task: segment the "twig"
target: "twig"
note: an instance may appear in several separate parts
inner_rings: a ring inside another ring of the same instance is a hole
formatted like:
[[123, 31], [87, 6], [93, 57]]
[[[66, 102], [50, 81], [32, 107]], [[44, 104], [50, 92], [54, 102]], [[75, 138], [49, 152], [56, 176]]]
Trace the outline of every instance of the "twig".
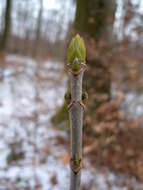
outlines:
[[79, 190], [80, 188], [81, 175], [82, 157], [82, 136], [83, 116], [84, 108], [85, 108], [84, 104], [82, 101], [82, 81], [84, 72], [86, 68], [85, 61], [85, 59], [86, 53], [83, 39], [78, 35], [76, 35], [76, 37], [72, 39], [68, 51], [67, 59], [68, 61], [67, 68], [69, 73], [70, 81], [70, 92], [68, 92], [65, 96], [66, 99], [68, 103], [68, 107], [70, 120], [71, 138], [71, 156], [70, 163], [71, 171], [70, 186], [70, 190]]

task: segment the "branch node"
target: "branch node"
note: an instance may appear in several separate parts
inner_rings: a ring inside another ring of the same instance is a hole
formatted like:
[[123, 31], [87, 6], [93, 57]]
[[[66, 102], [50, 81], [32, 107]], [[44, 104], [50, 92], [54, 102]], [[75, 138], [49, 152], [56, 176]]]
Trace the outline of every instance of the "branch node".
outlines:
[[82, 159], [77, 155], [74, 156], [74, 157], [70, 159], [70, 166], [72, 171], [76, 174], [81, 170], [82, 166]]
[[70, 110], [72, 106], [79, 104], [77, 105], [80, 105], [85, 111], [85, 106], [83, 102], [81, 101], [71, 101], [68, 106], [68, 110]]
[[68, 71], [74, 75], [75, 76], [79, 75], [80, 73], [86, 70], [87, 66], [85, 63], [79, 63], [79, 70], [76, 71], [72, 69], [72, 64], [70, 63], [66, 65]]

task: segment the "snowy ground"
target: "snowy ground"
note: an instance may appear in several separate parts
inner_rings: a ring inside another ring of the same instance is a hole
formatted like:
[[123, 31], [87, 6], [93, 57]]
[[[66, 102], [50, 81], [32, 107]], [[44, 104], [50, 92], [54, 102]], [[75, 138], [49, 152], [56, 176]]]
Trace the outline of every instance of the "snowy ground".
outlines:
[[[13, 55], [9, 55], [8, 58], [9, 63], [5, 69], [0, 71], [0, 149], [0, 190], [29, 190], [33, 189], [48, 190], [67, 190], [69, 186], [69, 168], [68, 164], [65, 160], [67, 153], [67, 149], [65, 145], [57, 142], [57, 137], [67, 138], [66, 132], [61, 132], [53, 128], [50, 122], [50, 117], [62, 103], [63, 98], [66, 86], [66, 77], [63, 71], [63, 66], [62, 64], [50, 61], [37, 63], [33, 60], [29, 58], [19, 57]], [[102, 171], [96, 171], [90, 164], [88, 160], [85, 160], [84, 168], [82, 172], [82, 184], [85, 186], [84, 189], [93, 190], [127, 190], [131, 187], [136, 190], [140, 190], [143, 189], [143, 185], [139, 183], [133, 177], [132, 179], [126, 176], [118, 176], [106, 169]], [[17, 156], [17, 162], [12, 158]]]

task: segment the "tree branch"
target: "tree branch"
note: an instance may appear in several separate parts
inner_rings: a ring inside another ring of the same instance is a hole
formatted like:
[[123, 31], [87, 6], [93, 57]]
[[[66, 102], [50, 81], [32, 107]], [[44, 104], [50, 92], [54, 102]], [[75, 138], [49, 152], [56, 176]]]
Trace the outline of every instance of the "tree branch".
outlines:
[[[72, 39], [68, 51], [68, 56], [67, 58], [69, 63], [67, 66], [69, 72], [70, 82], [70, 91], [71, 89], [70, 95], [66, 96], [66, 97], [70, 98], [70, 102], [68, 106], [70, 122], [71, 136], [71, 157], [70, 161], [71, 173], [70, 186], [70, 190], [79, 190], [80, 188], [81, 175], [82, 157], [82, 135], [83, 117], [84, 107], [85, 107], [82, 101], [82, 85], [83, 75], [86, 68], [86, 65], [84, 64], [85, 60], [85, 57], [86, 53], [84, 43], [82, 37], [81, 39], [79, 35], [76, 35], [76, 37]], [[69, 99], [66, 101], [69, 102]]]

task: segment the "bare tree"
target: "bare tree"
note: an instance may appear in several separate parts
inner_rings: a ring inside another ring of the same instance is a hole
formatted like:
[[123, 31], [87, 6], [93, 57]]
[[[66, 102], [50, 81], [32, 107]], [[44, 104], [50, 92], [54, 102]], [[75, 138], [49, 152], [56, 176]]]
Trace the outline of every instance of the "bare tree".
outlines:
[[36, 56], [39, 50], [39, 45], [41, 33], [42, 18], [43, 6], [43, 0], [40, 0], [40, 7], [38, 15], [37, 24], [36, 33], [35, 37], [34, 50], [34, 54], [33, 52], [34, 56]]
[[[77, 5], [75, 21], [75, 26], [76, 30], [84, 35], [85, 34], [91, 39], [95, 41], [95, 45], [96, 49], [90, 50], [91, 48], [91, 44], [88, 45], [89, 41], [88, 39], [87, 42], [87, 62], [89, 67], [89, 71], [91, 71], [90, 75], [85, 74], [86, 82], [86, 89], [87, 87], [89, 93], [92, 92], [91, 95], [93, 92], [93, 101], [91, 105], [89, 106], [92, 113], [100, 106], [105, 102], [109, 101], [110, 97], [111, 84], [109, 71], [110, 65], [109, 61], [104, 61], [102, 57], [104, 56], [105, 58], [105, 48], [107, 53], [109, 48], [106, 48], [108, 47], [113, 35], [112, 33], [115, 14], [116, 8], [116, 1], [112, 0], [88, 0], [90, 1], [82, 0], [77, 0]], [[101, 48], [101, 42], [106, 42], [106, 46]], [[99, 53], [102, 56], [95, 56], [95, 51]], [[104, 95], [105, 99], [102, 98]]]
[[6, 49], [6, 47], [8, 36], [10, 31], [11, 19], [11, 14], [12, 0], [7, 0], [6, 3], [5, 13], [4, 20], [4, 27], [1, 38], [0, 43], [0, 54], [3, 55]]

